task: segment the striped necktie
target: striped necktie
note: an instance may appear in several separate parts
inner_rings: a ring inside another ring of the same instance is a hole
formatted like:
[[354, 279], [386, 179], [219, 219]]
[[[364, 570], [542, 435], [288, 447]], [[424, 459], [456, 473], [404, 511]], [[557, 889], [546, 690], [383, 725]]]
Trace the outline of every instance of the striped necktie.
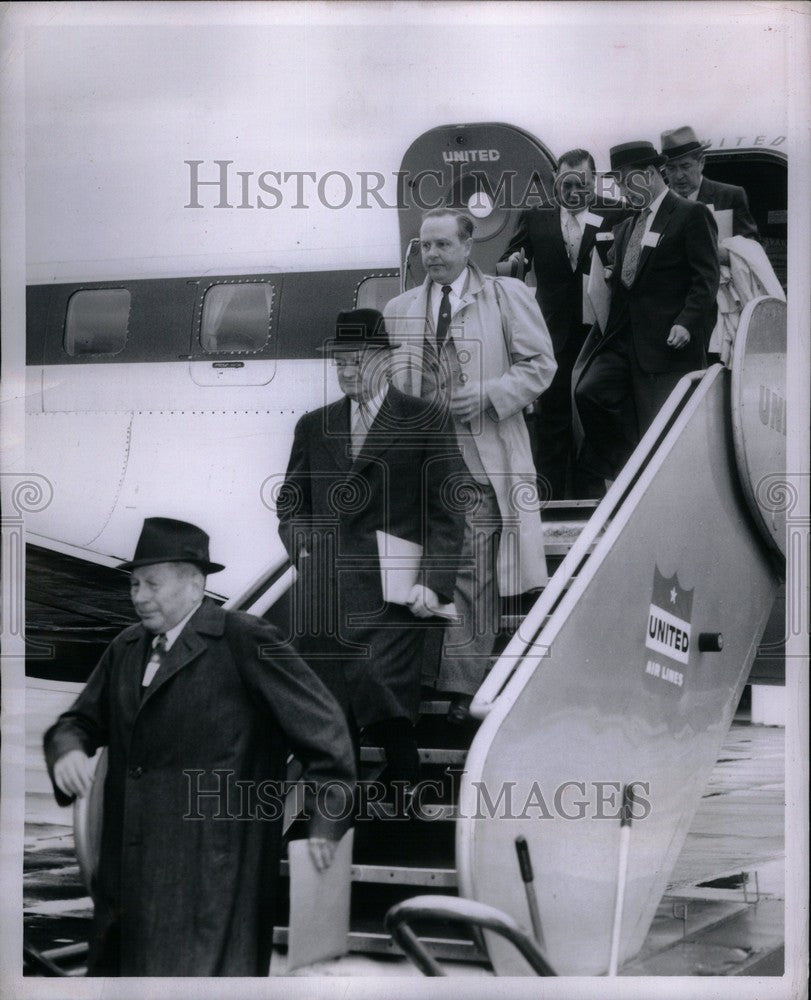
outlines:
[[351, 433], [351, 452], [353, 460], [357, 458], [364, 444], [369, 428], [368, 424], [369, 412], [367, 406], [359, 403], [354, 408], [354, 413], [352, 418]]
[[145, 690], [151, 683], [165, 659], [167, 651], [167, 638], [165, 634], [159, 634], [153, 639], [152, 646], [152, 651], [146, 667], [142, 681], [142, 686]]

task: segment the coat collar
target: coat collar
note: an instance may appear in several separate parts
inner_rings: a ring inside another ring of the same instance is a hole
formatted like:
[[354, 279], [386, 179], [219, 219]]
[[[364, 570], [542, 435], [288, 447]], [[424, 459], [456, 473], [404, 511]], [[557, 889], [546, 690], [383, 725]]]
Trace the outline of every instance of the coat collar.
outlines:
[[[208, 648], [204, 636], [222, 636], [225, 628], [225, 611], [210, 598], [206, 597], [169, 650], [163, 663], [142, 698], [140, 690], [141, 684], [141, 670], [131, 672], [135, 682], [135, 696], [140, 708], [153, 698], [158, 690], [177, 673], [200, 656]], [[142, 655], [138, 662], [142, 666], [148, 655], [148, 651], [153, 635], [140, 625], [140, 637], [136, 634], [133, 638], [140, 639], [141, 644], [137, 649]]]
[[[668, 191], [660, 204], [651, 224], [649, 232], [661, 236], [666, 230], [677, 203], [677, 196]], [[650, 245], [644, 245], [641, 250], [634, 283], [637, 284], [655, 248]]]
[[391, 442], [401, 434], [403, 417], [407, 416], [403, 408], [406, 397], [391, 384], [365, 437], [365, 441], [356, 459], [352, 459], [350, 448], [350, 404], [347, 396], [327, 406], [325, 414], [327, 450], [336, 466], [345, 473], [356, 473], [372, 459], [390, 446]]

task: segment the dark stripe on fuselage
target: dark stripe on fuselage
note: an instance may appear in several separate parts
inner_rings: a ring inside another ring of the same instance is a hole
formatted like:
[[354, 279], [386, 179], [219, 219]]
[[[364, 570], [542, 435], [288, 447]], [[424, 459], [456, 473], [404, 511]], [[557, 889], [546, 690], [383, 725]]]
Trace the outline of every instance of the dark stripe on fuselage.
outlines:
[[[67, 283], [29, 286], [27, 290], [27, 365], [47, 365], [158, 362], [239, 358], [257, 360], [312, 359], [320, 357], [317, 348], [333, 334], [337, 312], [354, 307], [359, 286], [369, 277], [388, 279], [386, 299], [397, 295], [396, 270], [350, 270], [286, 273], [274, 273]], [[260, 351], [205, 353], [198, 338], [203, 297], [212, 284], [258, 281], [270, 283], [274, 288], [269, 340]], [[64, 346], [67, 309], [71, 296], [81, 289], [127, 288], [131, 295], [128, 335], [124, 349], [115, 354], [70, 356]]]

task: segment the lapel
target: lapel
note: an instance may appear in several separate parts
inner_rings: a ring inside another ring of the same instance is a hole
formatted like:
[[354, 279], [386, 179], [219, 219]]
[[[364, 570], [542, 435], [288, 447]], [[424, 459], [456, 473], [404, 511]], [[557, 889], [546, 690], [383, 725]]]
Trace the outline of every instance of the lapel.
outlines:
[[[668, 192], [661, 203], [652, 222], [649, 233], [659, 235], [661, 242], [661, 236], [665, 231], [670, 221], [672, 213], [677, 203], [676, 198], [672, 193]], [[633, 285], [637, 285], [654, 251], [654, 247], [647, 245], [642, 247]]]
[[398, 430], [398, 416], [397, 412], [400, 395], [394, 386], [390, 386], [378, 412], [368, 431], [360, 452], [350, 468], [353, 474], [357, 473], [367, 464], [389, 448]]
[[604, 219], [587, 209], [582, 214], [581, 219], [583, 223], [583, 231], [579, 251], [576, 270], [585, 272], [589, 270], [588, 265], [591, 253], [594, 246], [597, 232], [601, 229]]
[[132, 629], [132, 634], [125, 637], [127, 644], [127, 657], [125, 668], [122, 672], [121, 679], [123, 690], [123, 711], [126, 719], [133, 721], [139, 710], [141, 702], [141, 682], [146, 663], [150, 653], [153, 636], [142, 625]]
[[[140, 702], [141, 710], [169, 680], [206, 651], [207, 645], [203, 635], [218, 636], [224, 634], [225, 612], [209, 598], [204, 598], [203, 602], [176, 640]], [[140, 686], [140, 675], [138, 681]]]
[[407, 393], [419, 397], [422, 390], [423, 344], [427, 332], [432, 336], [436, 336], [428, 305], [430, 288], [433, 280], [428, 275], [412, 299], [406, 314], [406, 321], [396, 332], [399, 337], [402, 332], [404, 341], [402, 346], [398, 351], [400, 358], [405, 360], [405, 376], [403, 387]]
[[[469, 261], [468, 266], [468, 276], [467, 285], [460, 301], [460, 306], [457, 315], [465, 308], [476, 301], [476, 296], [481, 292], [483, 284], [482, 279], [482, 273], [476, 265]], [[451, 322], [451, 331], [449, 335], [453, 335], [453, 319]]]
[[571, 267], [562, 229], [561, 208], [555, 204], [547, 211], [542, 205], [538, 210], [545, 217], [547, 230], [553, 253], [571, 270]]
[[325, 427], [320, 436], [322, 454], [328, 456], [327, 461], [331, 460], [337, 468], [344, 472], [348, 471], [352, 465], [350, 427], [350, 403], [347, 396], [326, 406], [324, 413]]

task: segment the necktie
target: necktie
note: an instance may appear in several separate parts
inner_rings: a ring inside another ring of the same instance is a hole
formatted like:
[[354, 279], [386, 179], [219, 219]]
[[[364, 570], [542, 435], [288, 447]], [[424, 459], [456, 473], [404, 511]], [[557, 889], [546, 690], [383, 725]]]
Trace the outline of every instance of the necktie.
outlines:
[[451, 286], [447, 285], [442, 285], [442, 293], [436, 330], [436, 340], [438, 352], [441, 349], [447, 336], [450, 325], [451, 317], [451, 310], [450, 297]]
[[567, 211], [566, 218], [566, 234], [567, 250], [572, 270], [576, 270], [579, 253], [582, 234], [573, 213]]
[[628, 288], [632, 285], [635, 277], [641, 252], [641, 244], [649, 209], [642, 209], [637, 218], [624, 255], [621, 276], [622, 283]]
[[167, 639], [165, 634], [159, 634], [153, 639], [151, 655], [146, 667], [142, 682], [142, 687], [147, 688], [151, 683], [165, 658], [167, 650]]
[[357, 458], [361, 450], [368, 431], [367, 421], [368, 417], [368, 412], [366, 407], [362, 404], [358, 404], [354, 409], [351, 428], [351, 452], [353, 460]]

